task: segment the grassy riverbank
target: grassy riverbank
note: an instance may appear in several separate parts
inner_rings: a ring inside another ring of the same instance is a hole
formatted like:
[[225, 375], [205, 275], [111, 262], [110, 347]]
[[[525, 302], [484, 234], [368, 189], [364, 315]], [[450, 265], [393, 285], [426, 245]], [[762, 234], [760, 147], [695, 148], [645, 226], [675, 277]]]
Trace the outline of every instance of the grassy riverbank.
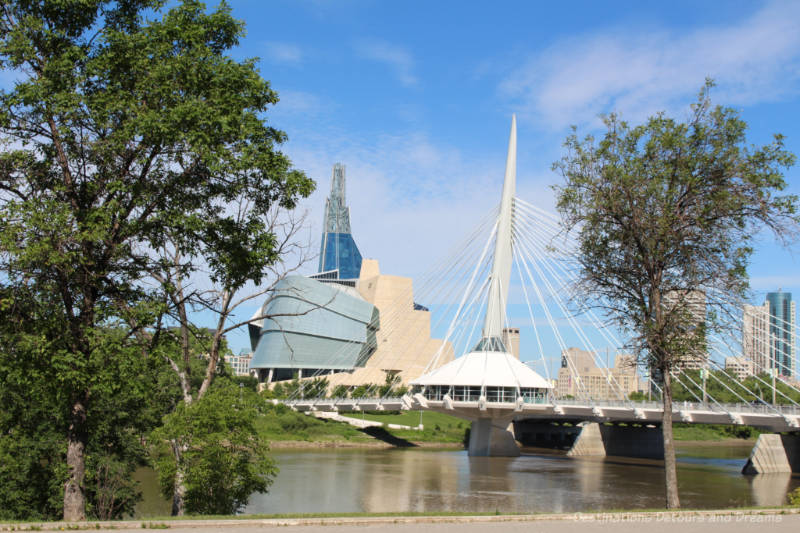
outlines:
[[[294, 411], [282, 405], [268, 405], [265, 412], [256, 422], [259, 432], [271, 442], [275, 448], [332, 447], [375, 447], [420, 445], [425, 446], [462, 446], [470, 422], [448, 415], [430, 411], [413, 411], [352, 413], [344, 415], [352, 418], [376, 421], [384, 424], [384, 428], [362, 430], [342, 422], [320, 419]], [[756, 439], [760, 432], [754, 428], [738, 426], [712, 425], [692, 425], [679, 423], [674, 426], [675, 440], [679, 442], [743, 442]], [[389, 424], [417, 427], [421, 422], [424, 429], [391, 429]]]
[[[343, 422], [321, 419], [294, 411], [282, 405], [274, 405], [268, 404], [265, 413], [256, 422], [257, 430], [271, 442], [274, 448], [334, 447], [408, 446], [412, 445], [433, 446], [462, 446], [469, 422], [444, 414], [426, 411], [422, 415], [423, 430], [411, 430], [383, 428], [375, 428], [359, 429]], [[393, 424], [417, 427], [420, 421], [420, 413], [416, 411], [393, 412], [349, 413], [349, 417], [382, 422], [386, 425]]]
[[747, 441], [757, 439], [762, 431], [749, 426], [721, 425], [693, 425], [680, 423], [676, 423], [673, 427], [674, 436], [676, 441], [707, 441], [711, 442], [730, 441]]
[[463, 444], [466, 431], [470, 426], [469, 422], [456, 417], [432, 411], [401, 411], [399, 412], [372, 412], [351, 415], [355, 418], [360, 418], [380, 422], [385, 426], [392, 424], [416, 427], [421, 423], [424, 429], [420, 430], [414, 429], [408, 430], [387, 428], [387, 431], [396, 437], [412, 441], [426, 443], [437, 442], [457, 445]]
[[260, 434], [279, 447], [280, 443], [289, 441], [302, 442], [314, 442], [323, 445], [327, 443], [362, 443], [367, 444], [374, 441], [375, 439], [356, 428], [344, 423], [318, 419], [312, 416], [293, 411], [289, 408], [281, 404], [275, 405], [267, 404], [264, 415], [256, 419], [256, 426]]

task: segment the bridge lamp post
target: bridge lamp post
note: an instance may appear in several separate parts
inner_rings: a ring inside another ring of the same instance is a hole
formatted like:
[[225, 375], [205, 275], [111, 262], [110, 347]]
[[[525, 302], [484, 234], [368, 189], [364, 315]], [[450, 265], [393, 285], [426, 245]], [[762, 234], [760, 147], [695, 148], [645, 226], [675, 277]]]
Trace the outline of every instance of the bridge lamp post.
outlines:
[[700, 368], [700, 373], [702, 381], [702, 391], [703, 403], [704, 405], [708, 403], [707, 392], [707, 373], [708, 371], [706, 367]]
[[775, 363], [773, 360], [773, 366], [770, 371], [772, 379], [772, 404], [776, 406], [776, 383], [777, 369], [774, 365]]

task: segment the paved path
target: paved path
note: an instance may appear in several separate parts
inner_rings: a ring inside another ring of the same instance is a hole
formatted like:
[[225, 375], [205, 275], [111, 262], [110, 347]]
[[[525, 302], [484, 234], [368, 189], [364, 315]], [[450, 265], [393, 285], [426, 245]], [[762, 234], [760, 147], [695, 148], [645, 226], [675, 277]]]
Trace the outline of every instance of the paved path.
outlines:
[[[145, 530], [167, 528], [176, 533], [259, 533], [276, 530], [293, 533], [377, 533], [386, 531], [392, 533], [494, 533], [517, 532], [556, 533], [598, 533], [612, 530], [616, 533], [671, 533], [704, 533], [713, 532], [736, 533], [797, 533], [800, 529], [800, 508], [791, 510], [729, 511], [691, 511], [675, 513], [660, 512], [571, 514], [555, 515], [452, 517], [368, 517], [364, 518], [205, 520], [169, 521], [164, 522], [132, 521], [100, 524], [99, 530], [96, 523], [83, 524], [77, 527], [85, 530], [141, 533]], [[59, 523], [40, 524], [0, 524], [0, 530], [73, 530], [76, 526]]]

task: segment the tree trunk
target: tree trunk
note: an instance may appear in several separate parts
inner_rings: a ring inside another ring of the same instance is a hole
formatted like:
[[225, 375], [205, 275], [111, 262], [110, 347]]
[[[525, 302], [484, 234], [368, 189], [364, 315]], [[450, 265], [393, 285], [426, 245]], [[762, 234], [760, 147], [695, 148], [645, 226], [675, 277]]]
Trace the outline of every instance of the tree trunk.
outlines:
[[78, 400], [73, 403], [70, 423], [67, 436], [67, 454], [66, 458], [68, 470], [68, 477], [65, 484], [63, 512], [63, 521], [81, 521], [86, 519], [86, 499], [84, 483], [85, 473], [85, 452], [87, 439], [86, 424], [86, 406], [84, 401]]
[[663, 388], [662, 392], [663, 400], [662, 433], [663, 437], [666, 499], [666, 508], [671, 509], [680, 508], [677, 479], [675, 450], [674, 445], [672, 421], [672, 402], [671, 377], [668, 369], [662, 369], [663, 379]]
[[173, 498], [172, 505], [172, 516], [181, 516], [185, 515], [185, 501], [186, 495], [185, 474], [183, 462], [183, 455], [187, 448], [185, 445], [180, 445], [173, 441], [172, 446], [176, 462], [176, 468], [174, 480]]

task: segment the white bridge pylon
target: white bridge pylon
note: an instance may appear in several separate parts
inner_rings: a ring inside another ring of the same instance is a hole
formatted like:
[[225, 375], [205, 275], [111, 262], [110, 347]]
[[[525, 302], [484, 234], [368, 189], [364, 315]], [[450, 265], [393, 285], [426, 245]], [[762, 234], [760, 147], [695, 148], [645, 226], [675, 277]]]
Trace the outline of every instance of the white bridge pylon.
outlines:
[[550, 395], [551, 383], [517, 359], [503, 341], [503, 328], [506, 322], [506, 310], [512, 262], [512, 239], [514, 216], [514, 200], [516, 185], [516, 119], [512, 116], [507, 158], [489, 283], [485, 317], [480, 340], [470, 352], [414, 380], [410, 384], [415, 392], [413, 398], [418, 404], [427, 405], [428, 400], [441, 401], [442, 407], [452, 414], [472, 421], [468, 454], [478, 456], [516, 456], [520, 453], [512, 433], [507, 429], [518, 409], [504, 408], [497, 404], [512, 404], [520, 407], [526, 403], [544, 403]]

